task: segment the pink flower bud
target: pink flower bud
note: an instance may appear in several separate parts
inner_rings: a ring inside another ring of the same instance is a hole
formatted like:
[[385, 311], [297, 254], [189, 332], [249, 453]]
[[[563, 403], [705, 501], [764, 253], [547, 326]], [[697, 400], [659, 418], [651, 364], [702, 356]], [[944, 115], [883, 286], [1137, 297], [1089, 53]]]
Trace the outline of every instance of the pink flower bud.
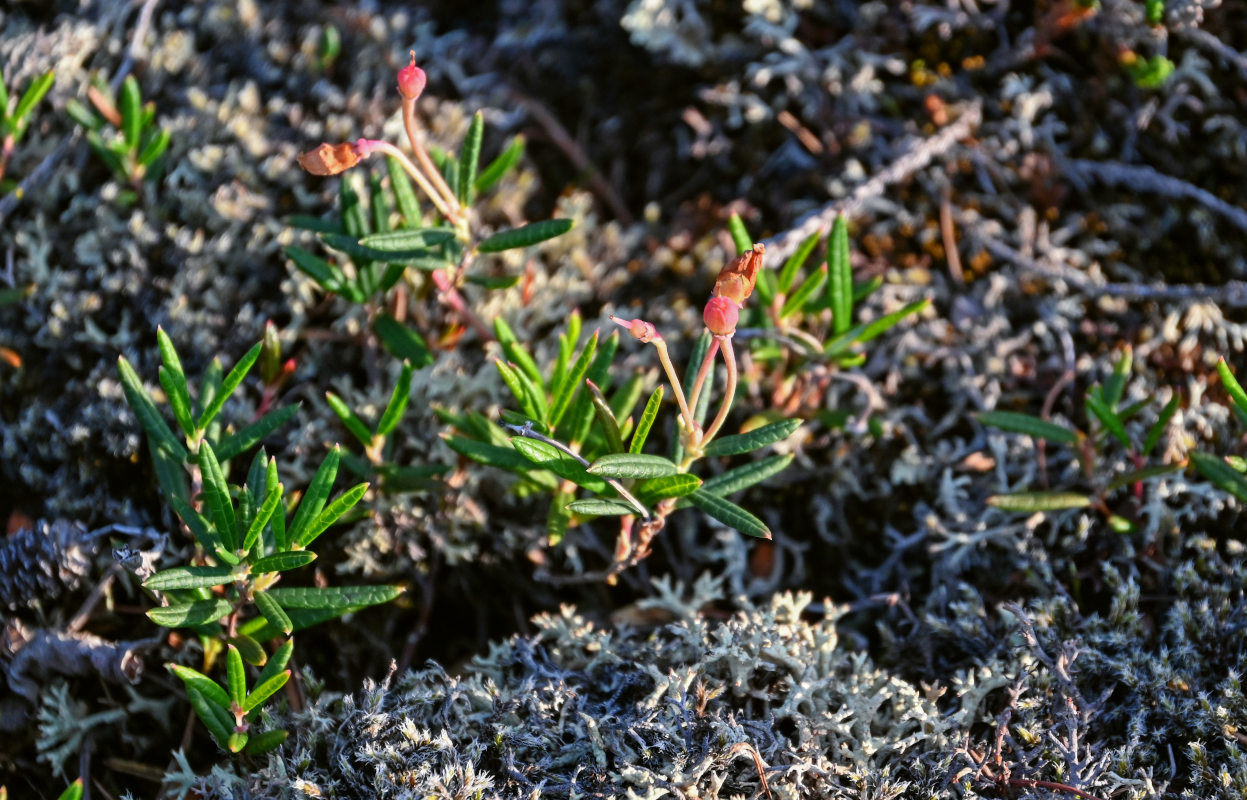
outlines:
[[661, 338], [658, 333], [656, 327], [650, 323], [640, 319], [627, 320], [611, 315], [610, 319], [617, 324], [628, 329], [629, 333], [635, 338], [644, 343], [648, 343]]
[[414, 50], [410, 52], [411, 60], [409, 65], [399, 70], [398, 75], [398, 88], [401, 95], [408, 100], [416, 100], [424, 90], [427, 80], [425, 72], [415, 64]]
[[729, 336], [733, 334], [739, 317], [739, 306], [730, 298], [722, 296], [711, 297], [704, 308], [703, 317], [706, 326], [713, 335], [720, 336]]

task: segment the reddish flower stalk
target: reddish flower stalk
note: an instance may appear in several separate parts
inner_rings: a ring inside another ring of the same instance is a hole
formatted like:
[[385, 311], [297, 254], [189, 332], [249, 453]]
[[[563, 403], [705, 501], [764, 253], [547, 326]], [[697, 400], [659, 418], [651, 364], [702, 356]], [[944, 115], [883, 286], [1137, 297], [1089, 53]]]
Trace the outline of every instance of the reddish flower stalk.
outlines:
[[417, 161], [430, 178], [437, 191], [446, 205], [455, 209], [455, 214], [448, 215], [457, 226], [462, 216], [457, 194], [450, 188], [428, 154], [421, 140], [415, 111], [416, 101], [423, 89], [425, 83], [423, 70], [416, 66], [414, 51], [411, 51], [411, 64], [399, 71], [399, 90], [402, 97], [402, 112], [405, 131]]

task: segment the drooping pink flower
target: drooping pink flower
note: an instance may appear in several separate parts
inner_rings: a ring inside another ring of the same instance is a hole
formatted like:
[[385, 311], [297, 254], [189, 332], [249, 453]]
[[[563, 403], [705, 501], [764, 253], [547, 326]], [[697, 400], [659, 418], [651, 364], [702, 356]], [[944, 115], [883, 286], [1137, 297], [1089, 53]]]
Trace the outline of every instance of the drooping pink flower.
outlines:
[[611, 315], [610, 319], [617, 324], [628, 329], [629, 333], [635, 338], [644, 343], [648, 343], [657, 339], [661, 338], [654, 325], [638, 318], [630, 320], [626, 320], [622, 318]]
[[427, 80], [426, 74], [420, 67], [416, 66], [414, 50], [410, 52], [411, 60], [408, 66], [401, 68], [398, 72], [398, 90], [403, 97], [409, 100], [416, 100], [424, 90]]
[[711, 298], [704, 307], [703, 319], [708, 331], [717, 336], [729, 336], [734, 333], [739, 317], [740, 308], [735, 301], [726, 296], [716, 296]]

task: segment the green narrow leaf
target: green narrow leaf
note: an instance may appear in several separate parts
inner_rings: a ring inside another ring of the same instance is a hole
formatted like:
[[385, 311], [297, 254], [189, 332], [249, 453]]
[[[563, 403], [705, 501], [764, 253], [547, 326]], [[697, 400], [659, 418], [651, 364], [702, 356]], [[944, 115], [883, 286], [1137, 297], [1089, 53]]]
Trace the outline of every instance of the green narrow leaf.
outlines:
[[1247, 421], [1247, 393], [1236, 379], [1225, 360], [1220, 358], [1217, 365], [1217, 371], [1227, 392], [1233, 401], [1237, 414], [1242, 421]]
[[[11, 118], [15, 141], [20, 139], [27, 126], [26, 117], [31, 111], [43, 98], [54, 84], [54, 72], [50, 70], [33, 80], [19, 100]], [[0, 100], [0, 115], [7, 108], [8, 100], [7, 95]]]
[[[733, 468], [706, 480], [702, 484], [701, 491], [721, 496], [729, 495], [750, 487], [784, 470], [795, 459], [793, 454], [774, 455]], [[680, 507], [687, 505], [682, 501]]]
[[572, 512], [565, 506], [575, 498], [575, 492], [560, 488], [554, 494], [552, 498], [546, 521], [546, 528], [547, 544], [552, 547], [557, 545], [563, 540], [570, 525]]
[[294, 263], [296, 267], [317, 282], [325, 291], [346, 296], [350, 295], [351, 289], [348, 285], [344, 273], [335, 265], [301, 248], [292, 245], [284, 248], [285, 253]]
[[846, 352], [854, 343], [864, 343], [872, 340], [894, 326], [904, 318], [921, 311], [930, 305], [930, 297], [907, 305], [895, 312], [890, 313], [870, 322], [856, 326], [830, 340], [824, 347], [824, 354], [834, 357]]
[[293, 623], [290, 618], [277, 602], [266, 591], [257, 591], [252, 594], [257, 607], [266, 620], [288, 637], [293, 630]]
[[[2, 70], [0, 70], [0, 121], [6, 117], [9, 103], [9, 95], [7, 87], [5, 84]], [[7, 797], [0, 797], [0, 800], [7, 800]]]
[[638, 370], [634, 370], [628, 377], [624, 384], [613, 393], [610, 399], [610, 407], [613, 417], [617, 420], [624, 420], [620, 430], [622, 435], [639, 400], [643, 389], [643, 374]]
[[1029, 414], [1005, 411], [980, 412], [976, 416], [981, 423], [1011, 432], [1024, 434], [1032, 437], [1067, 444], [1073, 446], [1078, 444], [1081, 435], [1075, 430], [1050, 422]]
[[474, 116], [467, 133], [460, 152], [460, 168], [458, 188], [458, 198], [461, 204], [466, 206], [472, 201], [477, 176], [480, 152], [484, 128], [483, 114], [478, 110]]
[[1215, 485], [1233, 496], [1243, 503], [1247, 503], [1247, 479], [1220, 457], [1196, 451], [1190, 454], [1190, 459], [1201, 474]]
[[334, 611], [338, 615], [370, 606], [392, 601], [403, 593], [402, 587], [389, 585], [370, 585], [317, 588], [309, 587], [278, 588], [269, 590], [268, 594], [286, 610], [313, 610], [322, 609]]
[[342, 176], [339, 187], [340, 191], [340, 216], [343, 228], [347, 237], [356, 241], [370, 233], [367, 217], [363, 207], [360, 194], [356, 187], [356, 178], [354, 174], [348, 173]]
[[380, 314], [373, 320], [373, 329], [388, 351], [396, 357], [409, 362], [417, 369], [433, 364], [433, 356], [426, 343], [419, 335], [388, 314]]
[[168, 399], [176, 421], [183, 432], [188, 437], [194, 435], [195, 429], [190, 408], [190, 399], [184, 374], [180, 374], [180, 364], [176, 367], [176, 372], [166, 364], [161, 366], [158, 371], [158, 379]]
[[477, 177], [475, 181], [475, 190], [479, 193], [485, 193], [495, 186], [502, 177], [520, 161], [525, 149], [525, 138], [521, 135], [516, 135], [508, 145]]
[[182, 461], [164, 449], [152, 450], [153, 467], [159, 484], [168, 499], [175, 497], [189, 503], [189, 490], [187, 484], [187, 477]]
[[251, 552], [255, 545], [259, 540], [261, 534], [281, 505], [284, 485], [278, 483], [268, 487], [263, 502], [249, 525], [241, 548], [243, 552]]
[[502, 231], [486, 238], [477, 245], [478, 253], [492, 253], [531, 246], [564, 234], [572, 229], [574, 221], [570, 219], [550, 219], [528, 224], [518, 228]]
[[214, 703], [208, 701], [200, 691], [193, 687], [187, 687], [189, 701], [197, 715], [221, 747], [227, 747], [233, 723], [227, 711]]
[[479, 463], [500, 468], [521, 472], [526, 472], [532, 469], [533, 463], [512, 447], [504, 447], [489, 443], [451, 435], [444, 435], [443, 439], [449, 447], [457, 453]]
[[548, 424], [552, 427], [556, 427], [569, 407], [574, 394], [580, 386], [596, 353], [599, 337], [599, 333], [596, 329], [591, 336], [575, 362], [559, 385], [558, 391], [551, 402]]
[[246, 698], [245, 671], [243, 660], [238, 648], [230, 643], [227, 652], [227, 688], [229, 692], [232, 707], [241, 707]]
[[387, 170], [392, 190], [405, 227], [410, 228], [418, 227], [423, 223], [423, 219], [411, 180], [400, 162], [392, 156], [386, 156]]
[[757, 274], [755, 287], [758, 294], [760, 303], [764, 307], [771, 307], [778, 292], [778, 284], [774, 272], [768, 269], [762, 269]]
[[231, 753], [238, 753], [244, 749], [250, 737], [248, 733], [235, 730], [230, 735], [228, 741], [228, 748]]
[[737, 256], [749, 252], [752, 248], [753, 241], [742, 219], [734, 212], [729, 219], [728, 224], [728, 229], [737, 252]]
[[1085, 397], [1086, 408], [1099, 420], [1106, 430], [1112, 434], [1124, 447], [1130, 448], [1130, 441], [1129, 436], [1122, 422], [1112, 408], [1106, 401], [1099, 399], [1089, 393]]
[[388, 194], [384, 191], [380, 175], [375, 172], [369, 172], [369, 187], [370, 209], [372, 217], [372, 225], [375, 235], [384, 235], [391, 230], [390, 223], [391, 210]]
[[816, 247], [821, 237], [821, 231], [815, 231], [803, 240], [796, 249], [785, 261], [780, 270], [777, 280], [778, 291], [786, 294], [790, 291], [796, 276]]
[[381, 436], [387, 436], [395, 430], [403, 415], [410, 399], [410, 388], [413, 370], [410, 362], [404, 361], [397, 381], [394, 390], [377, 426], [377, 434]]
[[250, 564], [250, 573], [254, 575], [291, 570], [305, 566], [315, 561], [317, 557], [316, 553], [307, 550], [278, 552], [259, 558]]
[[153, 608], [147, 611], [147, 616], [156, 624], [166, 627], [190, 627], [218, 620], [232, 611], [232, 604], [226, 599], [212, 599], [210, 600], [200, 600], [189, 603]]
[[266, 682], [258, 683], [253, 690], [245, 699], [241, 705], [244, 712], [249, 713], [259, 707], [286, 684], [290, 676], [290, 671], [286, 670], [270, 678]]
[[307, 529], [321, 512], [328, 498], [337, 474], [340, 458], [340, 447], [335, 445], [327, 454], [314, 476], [305, 494], [300, 502], [286, 534], [287, 542], [295, 544], [301, 541]]
[[691, 504], [716, 520], [746, 535], [769, 540], [772, 536], [769, 528], [758, 518], [739, 506], [715, 494], [710, 493], [703, 488], [690, 493], [687, 497]]
[[611, 407], [599, 387], [590, 380], [586, 380], [586, 387], [589, 392], [595, 415], [602, 428], [609, 448], [614, 452], [618, 453], [624, 450], [618, 422]]
[[664, 386], [660, 383], [651, 394], [643, 410], [629, 444], [629, 452], [636, 454], [641, 453], [651, 428], [657, 416], [664, 392]]
[[315, 519], [304, 531], [301, 537], [293, 540], [305, 548], [356, 505], [363, 497], [371, 484], [366, 482], [358, 484], [345, 492], [332, 501]]
[[118, 360], [118, 370], [126, 398], [149, 439], [149, 446], [153, 451], [159, 448], [166, 450], [183, 464], [189, 458], [185, 445], [177, 439], [157, 410], [150, 396], [144, 388], [137, 374], [127, 360], [122, 355]]
[[1106, 485], [1105, 490], [1109, 492], [1146, 480], [1179, 471], [1185, 468], [1185, 464], [1179, 463], [1153, 465], [1121, 475], [1111, 481]]
[[1150, 453], [1156, 447], [1164, 433], [1170, 421], [1176, 412], [1180, 402], [1180, 396], [1177, 391], [1173, 391], [1169, 400], [1164, 407], [1155, 423], [1149, 428], [1143, 449], [1142, 454]]
[[268, 658], [261, 644], [252, 637], [243, 634], [227, 637], [226, 643], [237, 648], [244, 662], [256, 666], [262, 666]]
[[287, 668], [293, 652], [294, 643], [292, 639], [286, 639], [280, 647], [270, 657], [256, 680], [257, 685], [264, 683]]
[[628, 503], [622, 501], [593, 498], [574, 501], [564, 506], [569, 510], [577, 514], [587, 516], [607, 516], [636, 515], [639, 511]]
[[591, 474], [607, 478], [624, 479], [641, 479], [671, 476], [679, 474], [679, 466], [662, 456], [641, 454], [621, 453], [611, 453], [603, 456], [594, 461], [586, 470]]
[[166, 668], [176, 676], [181, 679], [188, 688], [197, 690], [207, 700], [215, 704], [222, 710], [228, 710], [230, 706], [229, 696], [223, 687], [206, 675], [192, 668], [187, 667], [172, 663], [167, 663]]
[[152, 138], [138, 155], [137, 162], [140, 167], [149, 167], [163, 155], [171, 142], [171, 132], [165, 129], [160, 129]]
[[786, 317], [803, 308], [806, 303], [823, 284], [829, 272], [825, 266], [821, 266], [811, 273], [784, 302], [779, 313], [781, 319]]
[[[80, 777], [74, 781], [58, 796], [58, 800], [80, 800], [83, 796], [83, 779]], [[7, 795], [4, 796], [3, 800], [7, 800]]]
[[200, 545], [205, 550], [232, 565], [239, 563], [240, 559], [225, 548], [212, 524], [182, 497], [172, 496], [168, 498], [170, 505], [191, 531]]
[[702, 480], [696, 476], [687, 473], [653, 478], [639, 482], [633, 492], [644, 505], [651, 506], [664, 499], [683, 497], [702, 487]]
[[325, 393], [327, 403], [349, 431], [358, 439], [365, 448], [371, 447], [373, 442], [373, 434], [362, 420], [341, 398], [332, 392]]
[[829, 278], [827, 286], [828, 298], [833, 317], [833, 335], [838, 336], [846, 334], [851, 328], [853, 298], [852, 281], [847, 225], [844, 215], [840, 213], [835, 220], [828, 241], [827, 265]]
[[259, 419], [236, 432], [221, 438], [215, 450], [219, 461], [227, 461], [232, 459], [259, 443], [266, 437], [292, 420], [299, 410], [299, 405], [291, 405], [269, 412]]
[[595, 415], [588, 385], [593, 384], [609, 389], [610, 377], [610, 370], [619, 346], [619, 335], [617, 331], [613, 332], [602, 342], [581, 383], [585, 391], [577, 393], [573, 398], [571, 407], [565, 417], [566, 441], [579, 449], [589, 437]]
[[229, 488], [219, 462], [210, 444], [202, 439], [199, 450], [199, 459], [202, 473], [206, 503], [216, 530], [222, 541], [224, 548], [231, 551], [237, 549], [237, 521], [230, 497]]
[[143, 115], [140, 89], [137, 81], [132, 75], [126, 77], [122, 87], [120, 102], [123, 135], [128, 150], [137, 152], [143, 123]]
[[1113, 372], [1104, 384], [1102, 399], [1109, 410], [1115, 411], [1123, 396], [1125, 387], [1132, 368], [1132, 350], [1128, 345], [1123, 351], [1121, 356], [1114, 366]]
[[545, 387], [545, 382], [535, 361], [528, 351], [518, 340], [513, 330], [502, 316], [495, 317], [494, 326], [495, 336], [503, 350], [507, 360], [517, 366], [529, 377], [532, 382], [541, 387]]
[[[412, 258], [422, 256], [428, 256], [431, 248], [453, 241], [456, 235], [454, 229], [446, 227], [429, 227], [425, 228], [409, 228], [379, 233], [363, 237], [353, 244], [362, 249], [361, 252], [374, 253], [383, 258], [392, 259]], [[345, 242], [352, 243], [347, 238]]]
[[1088, 496], [1072, 492], [1051, 491], [1053, 492], [1022, 492], [991, 496], [987, 500], [988, 505], [1007, 511], [1026, 513], [1063, 510], [1090, 506], [1091, 500]]
[[258, 756], [266, 754], [280, 747], [287, 740], [289, 732], [283, 729], [275, 729], [251, 736], [243, 749], [243, 753], [249, 756]]
[[189, 566], [187, 567], [176, 567], [159, 571], [143, 582], [144, 587], [151, 590], [162, 591], [211, 587], [232, 583], [235, 579], [233, 566]]
[[527, 376], [514, 366], [506, 363], [499, 359], [495, 359], [495, 366], [515, 398], [524, 414], [531, 420], [538, 422], [545, 426], [548, 413], [545, 402], [544, 394], [539, 390], [528, 380]]
[[591, 475], [587, 472], [584, 465], [571, 456], [544, 442], [520, 436], [513, 436], [510, 441], [513, 447], [534, 464], [597, 494], [604, 494], [614, 492], [604, 479]]
[[222, 408], [226, 400], [238, 387], [258, 358], [263, 346], [263, 341], [256, 343], [239, 361], [225, 377], [220, 390], [206, 407], [198, 422], [197, 427], [201, 430], [206, 429]]
[[768, 424], [747, 433], [716, 438], [704, 448], [704, 455], [708, 457], [733, 455], [751, 452], [765, 446], [782, 441], [787, 438], [801, 426], [803, 420], [791, 419]]

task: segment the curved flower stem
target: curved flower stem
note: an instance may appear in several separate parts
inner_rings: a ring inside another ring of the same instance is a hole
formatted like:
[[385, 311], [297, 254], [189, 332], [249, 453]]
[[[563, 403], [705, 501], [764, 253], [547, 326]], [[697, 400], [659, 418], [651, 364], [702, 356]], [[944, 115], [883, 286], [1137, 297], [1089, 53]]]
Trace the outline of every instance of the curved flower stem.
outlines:
[[657, 336], [652, 342], [658, 351], [660, 360], [671, 384], [683, 417], [690, 430], [695, 430], [694, 419], [689, 404], [686, 400], [680, 380], [671, 361], [665, 340]]
[[[735, 391], [737, 387], [738, 375], [733, 347], [730, 336], [715, 336], [715, 344], [721, 341], [724, 359], [727, 369], [727, 383], [722, 404], [714, 420], [699, 441], [699, 446], [704, 447], [715, 436], [722, 426], [733, 403]], [[713, 359], [713, 351], [708, 354], [708, 361]]]
[[458, 226], [460, 217], [457, 201], [452, 205], [448, 205], [445, 200], [418, 166], [404, 153], [397, 147], [387, 142], [380, 140], [366, 140], [366, 146], [359, 146], [361, 156], [366, 156], [375, 151], [394, 157], [404, 169], [416, 182], [433, 203], [441, 214], [454, 224]]
[[440, 171], [432, 161], [419, 137], [419, 130], [415, 112], [415, 99], [404, 98], [402, 102], [402, 111], [405, 130], [412, 148], [421, 167], [426, 170], [443, 199], [449, 206], [455, 209], [455, 213], [449, 216], [458, 224], [461, 209], [457, 194], [449, 187]]
[[[690, 406], [693, 411], [698, 407], [701, 393], [704, 388], [706, 379], [713, 365], [717, 353], [720, 347], [720, 339], [725, 337], [715, 336], [710, 345], [700, 366], [690, 397]], [[691, 413], [686, 416], [690, 431], [698, 431], [700, 427]]]

